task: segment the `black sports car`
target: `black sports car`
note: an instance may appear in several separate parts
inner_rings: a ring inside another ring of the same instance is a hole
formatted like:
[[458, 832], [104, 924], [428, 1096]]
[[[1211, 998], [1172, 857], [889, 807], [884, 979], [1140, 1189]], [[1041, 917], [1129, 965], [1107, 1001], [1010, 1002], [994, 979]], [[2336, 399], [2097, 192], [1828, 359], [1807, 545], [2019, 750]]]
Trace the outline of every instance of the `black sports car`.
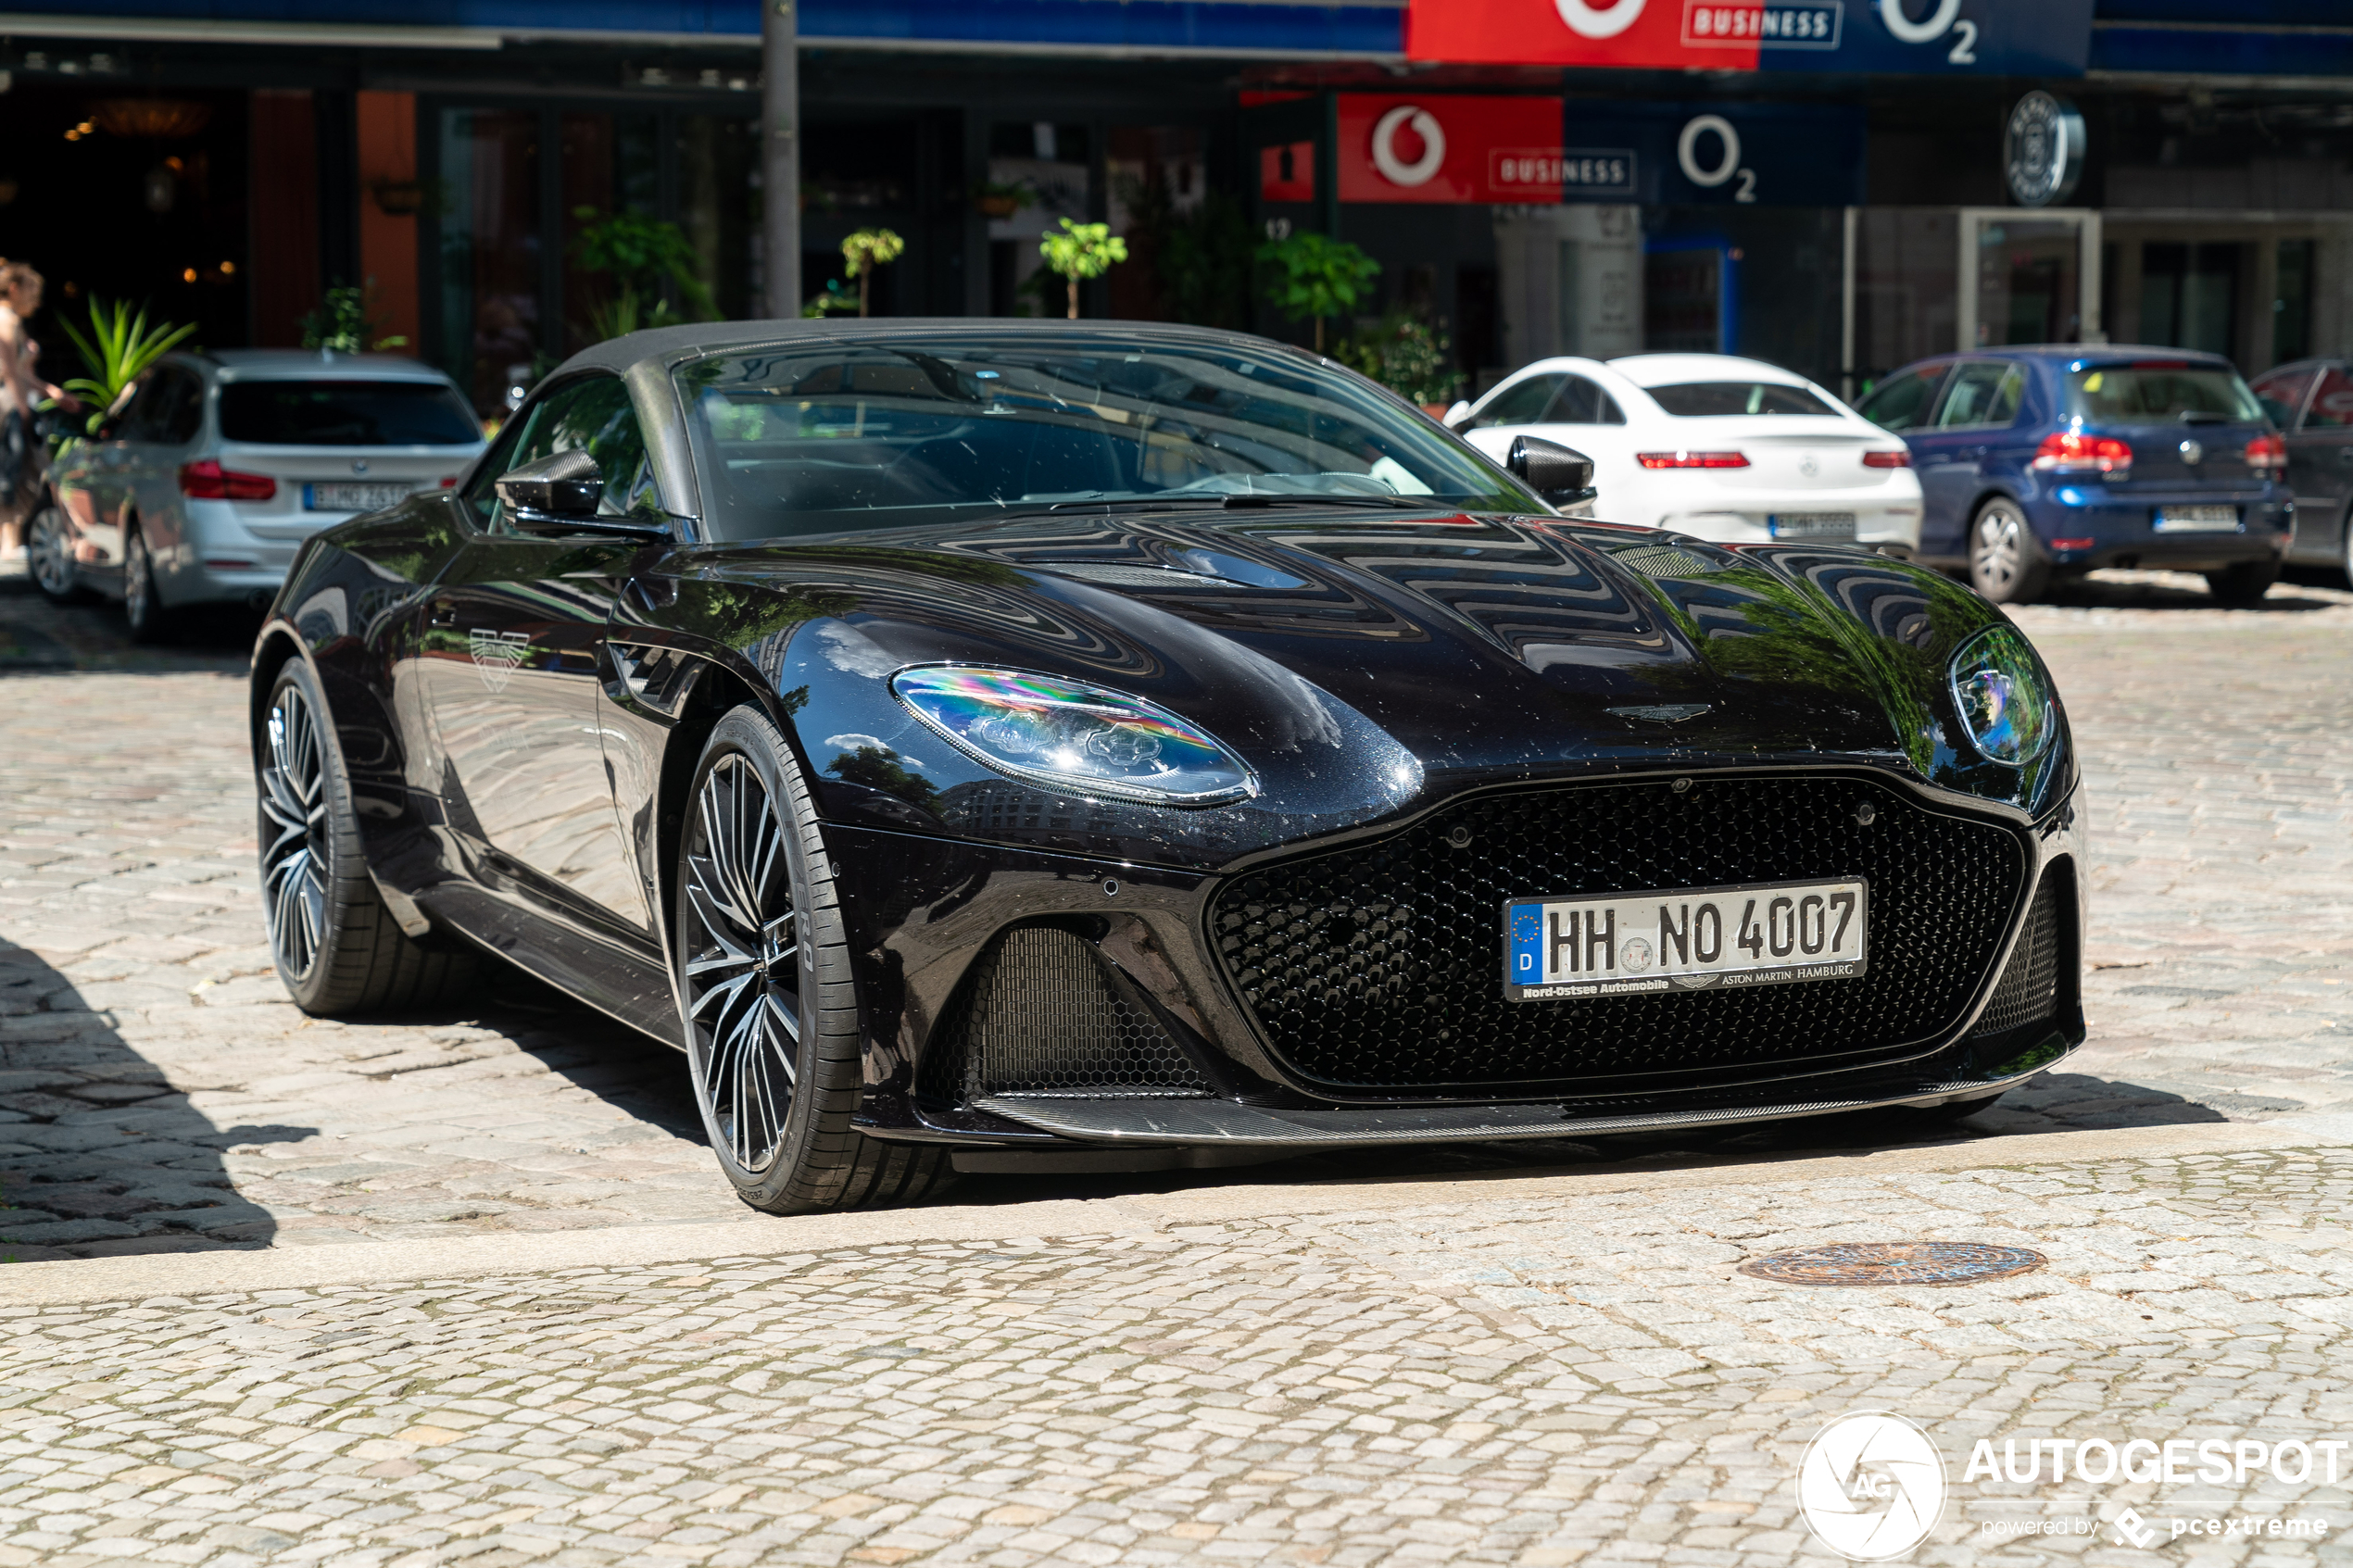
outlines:
[[581, 354], [541, 384], [463, 483], [340, 526], [306, 546], [258, 642], [252, 684], [267, 903], [280, 972], [301, 1007], [326, 1014], [414, 1003], [460, 980], [483, 947], [686, 1052], [714, 1150], [748, 1203], [774, 1212], [920, 1196], [950, 1170], [1146, 1170], [1319, 1148], [1678, 1129], [1882, 1106], [1975, 1110], [2081, 1043], [2078, 764], [2048, 673], [1998, 610], [1944, 576], [1845, 546], [1719, 546], [1561, 515], [1591, 471], [1574, 454], [1531, 443], [1500, 469], [1404, 403], [1326, 360], [1246, 336], [1140, 324], [881, 321], [697, 326], [635, 334]]

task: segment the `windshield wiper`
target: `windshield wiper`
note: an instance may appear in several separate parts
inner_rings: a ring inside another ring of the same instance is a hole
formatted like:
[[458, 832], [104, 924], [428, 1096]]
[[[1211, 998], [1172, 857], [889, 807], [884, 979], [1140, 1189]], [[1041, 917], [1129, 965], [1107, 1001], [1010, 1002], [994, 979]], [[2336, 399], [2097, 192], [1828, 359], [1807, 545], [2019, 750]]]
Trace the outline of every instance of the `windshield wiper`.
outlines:
[[1222, 505], [1227, 508], [1250, 508], [1277, 506], [1305, 506], [1377, 508], [1390, 509], [1401, 508], [1439, 508], [1447, 507], [1448, 503], [1430, 498], [1340, 494], [1324, 495], [1300, 492], [1233, 493], [1223, 497]]

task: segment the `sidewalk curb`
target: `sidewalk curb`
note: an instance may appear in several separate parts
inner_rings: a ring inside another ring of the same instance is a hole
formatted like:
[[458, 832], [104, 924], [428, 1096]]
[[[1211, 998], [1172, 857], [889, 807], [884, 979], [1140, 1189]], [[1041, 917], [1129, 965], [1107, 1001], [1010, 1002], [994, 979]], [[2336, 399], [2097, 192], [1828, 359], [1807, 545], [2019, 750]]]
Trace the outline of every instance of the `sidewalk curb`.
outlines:
[[2313, 1115], [2259, 1123], [2203, 1123], [1988, 1137], [1955, 1144], [1840, 1154], [1695, 1160], [1671, 1165], [1605, 1164], [1545, 1174], [1202, 1187], [1176, 1192], [1001, 1205], [963, 1205], [554, 1233], [470, 1233], [444, 1239], [193, 1253], [165, 1253], [21, 1263], [0, 1269], [0, 1302], [18, 1307], [67, 1305], [624, 1268], [876, 1247], [1051, 1236], [1154, 1236], [1200, 1225], [1313, 1214], [1374, 1213], [1476, 1202], [1568, 1201], [1580, 1195], [1770, 1185], [2159, 1155], [2216, 1154], [2353, 1143], [2353, 1116]]

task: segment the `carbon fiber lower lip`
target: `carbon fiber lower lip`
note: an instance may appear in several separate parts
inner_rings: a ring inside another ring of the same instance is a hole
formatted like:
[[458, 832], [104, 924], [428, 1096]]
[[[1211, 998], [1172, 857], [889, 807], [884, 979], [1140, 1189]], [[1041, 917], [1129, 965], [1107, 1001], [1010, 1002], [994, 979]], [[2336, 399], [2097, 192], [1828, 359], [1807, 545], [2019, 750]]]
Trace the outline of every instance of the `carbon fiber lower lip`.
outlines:
[[1898, 1096], [1609, 1117], [1573, 1117], [1562, 1104], [1542, 1104], [1372, 1110], [1301, 1110], [1250, 1107], [1221, 1099], [1171, 1100], [989, 1098], [975, 1101], [975, 1108], [1073, 1140], [1101, 1144], [1244, 1145], [1320, 1147], [1589, 1136], [1713, 1127], [1894, 1107], [1924, 1107], [2001, 1093], [2062, 1063], [2061, 1056], [2008, 1078], [1931, 1084]]

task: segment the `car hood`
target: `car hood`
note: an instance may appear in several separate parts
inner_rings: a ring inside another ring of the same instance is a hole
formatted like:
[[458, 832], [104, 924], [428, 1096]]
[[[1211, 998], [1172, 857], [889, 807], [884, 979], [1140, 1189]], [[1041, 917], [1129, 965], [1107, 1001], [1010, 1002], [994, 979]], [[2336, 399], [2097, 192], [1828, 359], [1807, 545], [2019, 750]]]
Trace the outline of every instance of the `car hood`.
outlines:
[[[732, 547], [702, 561], [699, 577], [786, 590], [795, 605], [788, 667], [767, 658], [780, 689], [825, 692], [829, 670], [877, 677], [912, 663], [955, 662], [1029, 670], [1098, 683], [1158, 700], [1227, 741], [1276, 784], [1292, 756], [1312, 759], [1320, 743], [1370, 757], [1384, 778], [1409, 763], [1423, 800], [1489, 784], [1669, 767], [1866, 762], [1936, 778], [1961, 765], [1943, 672], [1954, 648], [2000, 614], [1942, 575], [1847, 547], [1718, 546], [1660, 531], [1560, 520], [1301, 509], [1252, 521], [1073, 517], [834, 541]], [[872, 740], [882, 719], [871, 711], [816, 721]], [[1992, 781], [2015, 795], [2016, 770]]]

